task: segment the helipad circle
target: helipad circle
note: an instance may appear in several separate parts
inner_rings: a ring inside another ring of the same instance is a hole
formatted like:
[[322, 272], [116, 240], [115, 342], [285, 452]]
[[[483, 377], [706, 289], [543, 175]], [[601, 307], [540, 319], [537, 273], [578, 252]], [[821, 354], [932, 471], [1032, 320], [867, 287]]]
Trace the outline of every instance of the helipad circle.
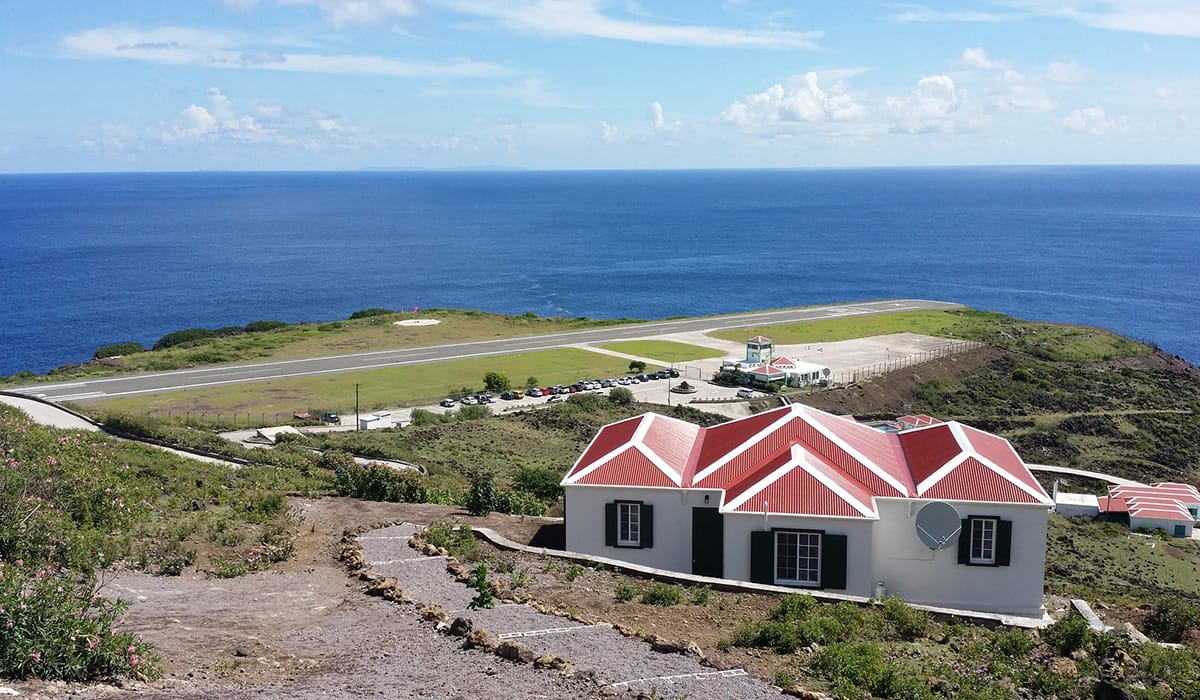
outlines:
[[408, 319], [394, 322], [394, 325], [403, 326], [430, 326], [439, 324], [441, 320], [435, 319]]

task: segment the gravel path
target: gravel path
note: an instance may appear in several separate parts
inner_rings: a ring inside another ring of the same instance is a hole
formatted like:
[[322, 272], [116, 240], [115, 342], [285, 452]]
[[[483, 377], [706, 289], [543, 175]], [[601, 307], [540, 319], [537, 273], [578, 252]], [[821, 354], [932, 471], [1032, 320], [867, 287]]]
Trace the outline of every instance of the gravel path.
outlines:
[[445, 557], [425, 557], [408, 545], [408, 539], [418, 528], [407, 523], [365, 533], [357, 539], [373, 573], [395, 577], [401, 589], [419, 603], [438, 603], [445, 609], [449, 618], [465, 617], [495, 637], [511, 639], [524, 645], [537, 656], [545, 654], [557, 655], [573, 663], [577, 671], [592, 672], [606, 691], [613, 693], [651, 691], [670, 697], [685, 695], [691, 698], [780, 698], [779, 692], [745, 674], [739, 669], [721, 672], [703, 665], [693, 656], [655, 652], [643, 640], [625, 637], [609, 625], [589, 625], [542, 613], [524, 604], [510, 604], [484, 610], [468, 610], [474, 592], [445, 572]]

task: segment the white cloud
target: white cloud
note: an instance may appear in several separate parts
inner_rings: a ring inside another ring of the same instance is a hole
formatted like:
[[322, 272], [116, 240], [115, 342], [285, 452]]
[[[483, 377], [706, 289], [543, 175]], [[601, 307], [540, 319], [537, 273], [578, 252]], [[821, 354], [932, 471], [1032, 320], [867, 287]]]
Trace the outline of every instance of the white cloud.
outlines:
[[651, 103], [652, 121], [655, 129], [661, 129], [665, 127], [665, 122], [662, 105], [656, 101]]
[[61, 44], [72, 57], [138, 60], [158, 64], [270, 70], [316, 73], [374, 75], [407, 78], [467, 78], [490, 77], [507, 74], [509, 70], [497, 64], [460, 59], [440, 63], [416, 62], [367, 55], [334, 55], [311, 53], [288, 53], [263, 49], [253, 38], [234, 33], [172, 26], [141, 30], [125, 26], [111, 26], [82, 31], [65, 37]]
[[983, 48], [965, 48], [962, 53], [959, 60], [959, 64], [967, 68], [973, 69], [994, 70], [1005, 70], [1011, 68], [1008, 61], [990, 58]]
[[770, 28], [762, 29], [738, 29], [661, 23], [615, 18], [601, 12], [599, 0], [437, 0], [440, 4], [460, 13], [494, 20], [511, 29], [552, 36], [582, 36], [654, 44], [733, 48], [796, 49], [815, 49], [823, 33], [818, 31], [796, 31]]
[[1091, 107], [1082, 109], [1074, 109], [1071, 114], [1059, 121], [1059, 125], [1066, 131], [1096, 135], [1124, 132], [1128, 126], [1127, 120], [1122, 116], [1109, 117], [1101, 107]]
[[986, 88], [986, 95], [990, 103], [1008, 111], [1029, 112], [1044, 112], [1054, 108], [1055, 104], [1046, 94], [1040, 82], [1014, 70], [1006, 70]]
[[763, 91], [732, 102], [721, 114], [722, 118], [744, 130], [753, 132], [768, 131], [790, 131], [807, 124], [860, 121], [867, 116], [867, 109], [852, 96], [843, 82], [834, 83], [827, 91], [822, 87], [817, 73], [811, 72], [804, 75], [797, 86], [786, 89], [778, 83]]
[[1029, 13], [1044, 16], [1066, 18], [1087, 26], [1112, 30], [1161, 35], [1200, 37], [1200, 5], [1193, 0], [1008, 0], [1009, 4], [1014, 5]]
[[1048, 80], [1055, 83], [1067, 85], [1079, 83], [1085, 81], [1091, 72], [1086, 68], [1077, 63], [1071, 62], [1052, 62], [1047, 67], [1045, 73]]
[[953, 132], [961, 100], [958, 90], [952, 78], [944, 75], [922, 77], [909, 95], [888, 97], [887, 104], [889, 111], [896, 121], [891, 130], [908, 133]]
[[278, 0], [279, 4], [316, 7], [322, 11], [330, 24], [339, 28], [344, 27], [374, 25], [389, 21], [397, 17], [409, 17], [417, 14], [418, 8], [413, 0]]
[[620, 140], [620, 137], [618, 128], [610, 123], [603, 120], [599, 122], [600, 135], [601, 140], [606, 143], [614, 143]]
[[902, 11], [892, 17], [893, 20], [904, 23], [937, 22], [962, 22], [985, 23], [1008, 21], [1019, 18], [1020, 15], [968, 10], [954, 11], [946, 11], [934, 10], [922, 5], [909, 5]]

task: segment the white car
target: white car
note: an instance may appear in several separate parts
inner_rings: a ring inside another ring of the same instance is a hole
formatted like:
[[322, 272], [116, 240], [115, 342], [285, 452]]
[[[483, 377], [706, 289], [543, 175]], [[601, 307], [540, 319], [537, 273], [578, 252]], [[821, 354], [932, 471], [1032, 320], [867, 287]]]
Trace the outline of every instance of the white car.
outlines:
[[756, 394], [752, 389], [743, 388], [738, 390], [737, 395], [738, 398], [749, 399], [754, 398]]
[[461, 403], [464, 405], [476, 405], [480, 402], [473, 396], [467, 396], [461, 399]]
[[445, 398], [440, 402], [440, 406], [447, 408], [455, 407], [455, 400], [450, 398]]

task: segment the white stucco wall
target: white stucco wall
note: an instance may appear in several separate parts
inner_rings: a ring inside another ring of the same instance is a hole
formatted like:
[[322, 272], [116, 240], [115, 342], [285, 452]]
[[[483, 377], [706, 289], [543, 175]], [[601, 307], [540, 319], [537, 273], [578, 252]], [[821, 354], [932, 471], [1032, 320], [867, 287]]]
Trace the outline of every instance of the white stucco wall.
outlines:
[[1043, 591], [1048, 507], [951, 501], [963, 518], [970, 516], [988, 516], [1013, 521], [1010, 566], [968, 566], [958, 564], [957, 541], [944, 550], [932, 551], [917, 538], [915, 527], [916, 514], [926, 501], [912, 500], [876, 499], [880, 520], [873, 542], [872, 567], [876, 579], [883, 581], [889, 594], [895, 594], [910, 602], [956, 608], [1032, 616], [1043, 614]]
[[1181, 522], [1151, 518], [1141, 518], [1130, 515], [1130, 527], [1133, 531], [1139, 528], [1154, 529], [1160, 529], [1173, 536], [1177, 525], [1185, 525], [1185, 530], [1184, 537], [1191, 537], [1193, 528], [1192, 524]]
[[[721, 492], [713, 490], [686, 490], [671, 488], [627, 488], [568, 485], [565, 489], [565, 523], [567, 551], [597, 555], [677, 572], [692, 573], [691, 547], [692, 507], [717, 507]], [[654, 506], [653, 547], [647, 548], [609, 547], [605, 545], [605, 504], [616, 500], [640, 501]], [[710, 498], [710, 503], [703, 503], [706, 493]]]
[[816, 530], [824, 530], [828, 535], [847, 535], [847, 588], [836, 592], [865, 596], [871, 596], [875, 580], [871, 574], [871, 557], [874, 520], [851, 518], [829, 518], [733, 513], [726, 513], [724, 519], [725, 546], [724, 557], [725, 578], [749, 581], [751, 572], [750, 551], [751, 532], [757, 530], [769, 530], [774, 528]]

